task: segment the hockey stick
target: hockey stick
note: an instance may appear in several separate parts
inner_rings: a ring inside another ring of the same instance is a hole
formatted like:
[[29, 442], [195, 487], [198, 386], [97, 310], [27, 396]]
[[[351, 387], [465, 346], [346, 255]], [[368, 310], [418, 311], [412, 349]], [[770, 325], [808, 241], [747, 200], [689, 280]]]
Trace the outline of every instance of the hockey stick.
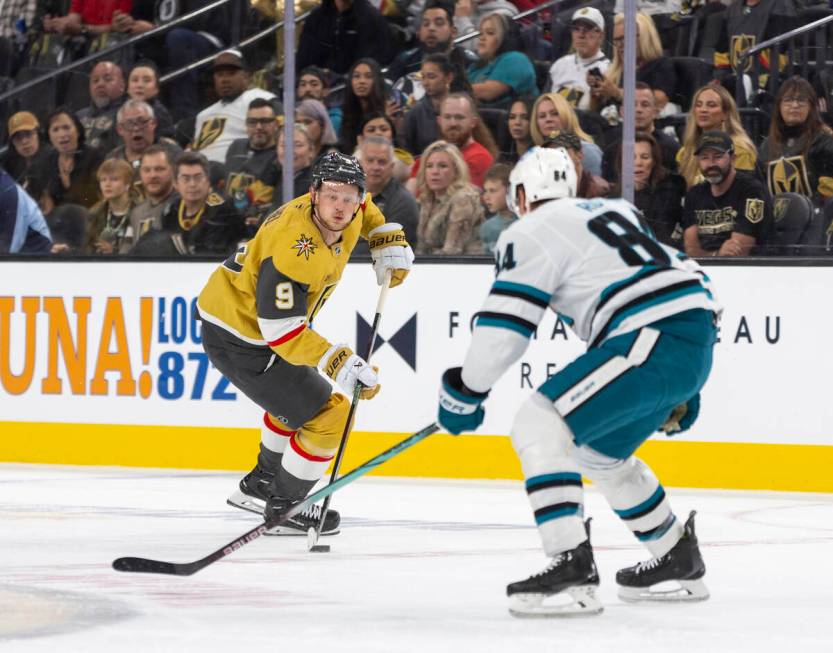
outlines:
[[[344, 429], [334, 461], [330, 477], [330, 484], [334, 483], [337, 478], [344, 452], [352, 427], [355, 414], [360, 398], [360, 394], [363, 387], [361, 383], [357, 381], [353, 394]], [[383, 310], [390, 284], [392, 273], [389, 269], [385, 276], [384, 282], [380, 290], [373, 321], [365, 361], [369, 363], [374, 347]], [[324, 501], [317, 526], [308, 530], [307, 535], [307, 542], [308, 550], [312, 552], [330, 552], [330, 545], [318, 545], [317, 542], [325, 521], [332, 495], [328, 495]]]
[[270, 521], [266, 521], [203, 558], [187, 563], [175, 563], [137, 557], [124, 557], [114, 560], [112, 565], [115, 570], [126, 572], [139, 572], [165, 574], [181, 576], [189, 576], [236, 551], [262, 535], [267, 531], [286, 522], [318, 501], [329, 496], [335, 491], [347, 485], [436, 432], [439, 428], [435, 422], [426, 427], [361, 465], [330, 484], [313, 493], [286, 512]]

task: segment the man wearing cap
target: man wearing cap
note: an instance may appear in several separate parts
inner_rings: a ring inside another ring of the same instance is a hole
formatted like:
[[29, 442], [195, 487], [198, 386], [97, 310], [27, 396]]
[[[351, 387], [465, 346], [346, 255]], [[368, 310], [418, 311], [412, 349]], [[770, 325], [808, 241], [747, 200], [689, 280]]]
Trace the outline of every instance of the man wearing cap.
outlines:
[[8, 128], [9, 140], [12, 145], [0, 160], [0, 165], [16, 182], [23, 183], [33, 164], [41, 151], [41, 141], [39, 131], [40, 126], [38, 120], [32, 113], [24, 111], [13, 114], [8, 122]]
[[564, 95], [573, 107], [587, 110], [590, 106], [590, 88], [587, 78], [597, 73], [602, 77], [610, 65], [610, 61], [601, 50], [604, 39], [605, 23], [601, 11], [592, 7], [585, 7], [576, 11], [572, 16], [571, 27], [572, 44], [574, 52], [566, 55], [557, 60], [550, 69], [552, 91]]
[[213, 63], [213, 77], [215, 91], [219, 97], [219, 101], [200, 112], [196, 119], [193, 149], [198, 151], [211, 161], [225, 163], [228, 148], [235, 139], [247, 138], [246, 125], [246, 116], [249, 105], [255, 98], [263, 98], [270, 101], [276, 99], [273, 93], [257, 88], [249, 89], [250, 77], [240, 52], [232, 49], [219, 53]]
[[583, 166], [583, 159], [582, 142], [573, 132], [555, 132], [543, 142], [542, 147], [549, 148], [564, 148], [572, 161], [576, 172], [577, 180], [576, 197], [588, 199], [602, 197], [606, 197], [610, 191], [610, 185], [605, 179], [593, 174]]
[[750, 254], [754, 246], [761, 244], [772, 223], [772, 217], [770, 201], [763, 183], [749, 173], [736, 170], [733, 144], [729, 135], [721, 131], [707, 131], [700, 138], [695, 152], [701, 172], [706, 181], [692, 187], [685, 197], [683, 214], [684, 244], [686, 254], [693, 257], [716, 256], [741, 256]]

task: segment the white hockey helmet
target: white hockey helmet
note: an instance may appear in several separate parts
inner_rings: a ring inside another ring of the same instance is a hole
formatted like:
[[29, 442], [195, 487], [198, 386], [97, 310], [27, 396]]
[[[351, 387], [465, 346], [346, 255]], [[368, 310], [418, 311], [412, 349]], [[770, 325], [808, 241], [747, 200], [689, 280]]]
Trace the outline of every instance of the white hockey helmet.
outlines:
[[[521, 215], [521, 208], [526, 212], [534, 202], [546, 200], [576, 197], [577, 188], [577, 174], [572, 160], [564, 148], [551, 148], [533, 147], [523, 155], [511, 172], [508, 202], [510, 208], [516, 215]], [[523, 186], [527, 206], [521, 207], [517, 205], [517, 188]]]

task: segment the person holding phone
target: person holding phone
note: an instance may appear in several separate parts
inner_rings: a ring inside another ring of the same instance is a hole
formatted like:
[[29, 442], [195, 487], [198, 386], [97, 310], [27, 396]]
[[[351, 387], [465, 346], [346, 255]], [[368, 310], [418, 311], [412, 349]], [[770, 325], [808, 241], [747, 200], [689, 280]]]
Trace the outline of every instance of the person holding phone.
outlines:
[[571, 22], [571, 34], [573, 51], [557, 60], [550, 69], [551, 91], [565, 96], [573, 108], [588, 109], [590, 105], [591, 90], [602, 81], [605, 72], [610, 65], [610, 61], [601, 50], [604, 39], [605, 29], [604, 17], [599, 10], [592, 7], [584, 7], [574, 12]]

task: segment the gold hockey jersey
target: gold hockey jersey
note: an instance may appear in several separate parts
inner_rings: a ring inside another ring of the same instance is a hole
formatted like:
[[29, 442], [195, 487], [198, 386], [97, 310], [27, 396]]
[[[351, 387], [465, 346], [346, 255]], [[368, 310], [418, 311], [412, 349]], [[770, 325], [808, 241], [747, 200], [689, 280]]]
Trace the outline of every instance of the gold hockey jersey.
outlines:
[[344, 230], [340, 241], [328, 248], [313, 220], [310, 198], [308, 194], [291, 201], [278, 216], [267, 220], [252, 239], [242, 246], [213, 272], [198, 298], [198, 307], [202, 319], [224, 329], [244, 342], [259, 346], [268, 346], [283, 359], [295, 365], [316, 365], [331, 345], [326, 339], [310, 329], [309, 325], [339, 281], [350, 255], [360, 236], [366, 238], [368, 233], [385, 222], [381, 212], [367, 194], [351, 224]]

